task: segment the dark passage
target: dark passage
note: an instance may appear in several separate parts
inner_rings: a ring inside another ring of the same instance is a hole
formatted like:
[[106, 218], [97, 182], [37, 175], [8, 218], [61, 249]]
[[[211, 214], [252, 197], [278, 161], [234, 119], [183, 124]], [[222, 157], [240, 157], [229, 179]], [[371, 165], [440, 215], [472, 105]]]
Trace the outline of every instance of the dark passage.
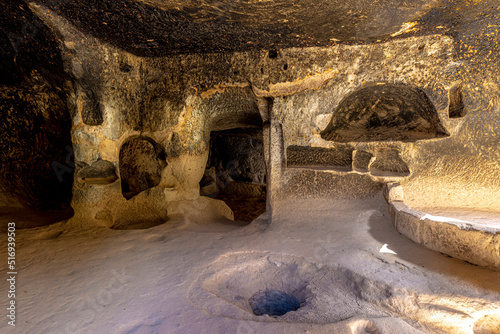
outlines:
[[200, 183], [201, 195], [223, 200], [234, 212], [235, 220], [250, 222], [266, 211], [266, 171], [263, 148], [262, 129], [258, 128], [237, 128], [223, 131], [212, 131], [210, 141], [210, 155], [205, 173]]

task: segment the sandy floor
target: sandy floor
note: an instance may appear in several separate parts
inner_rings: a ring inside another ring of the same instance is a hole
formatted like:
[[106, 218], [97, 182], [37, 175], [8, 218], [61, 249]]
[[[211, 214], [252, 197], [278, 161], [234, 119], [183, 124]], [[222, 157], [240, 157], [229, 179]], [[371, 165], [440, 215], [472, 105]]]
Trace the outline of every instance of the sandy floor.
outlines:
[[[310, 333], [470, 333], [475, 320], [483, 316], [500, 313], [500, 273], [468, 264], [426, 249], [408, 240], [393, 230], [385, 201], [381, 197], [362, 201], [292, 200], [276, 204], [271, 225], [264, 215], [244, 227], [178, 217], [162, 225], [142, 230], [112, 230], [104, 228], [80, 229], [64, 222], [44, 227], [17, 231], [16, 327], [10, 327], [4, 314], [0, 326], [0, 333]], [[254, 316], [247, 300], [255, 293], [266, 290], [279, 290], [295, 296], [300, 302], [301, 307], [280, 317]], [[3, 296], [9, 290], [5, 279], [0, 285]], [[7, 299], [2, 297], [0, 306], [6, 314]], [[1, 258], [6, 258], [6, 245], [0, 248]], [[6, 244], [6, 234], [2, 233], [2, 246]], [[1, 269], [5, 274], [7, 270], [3, 260]]]

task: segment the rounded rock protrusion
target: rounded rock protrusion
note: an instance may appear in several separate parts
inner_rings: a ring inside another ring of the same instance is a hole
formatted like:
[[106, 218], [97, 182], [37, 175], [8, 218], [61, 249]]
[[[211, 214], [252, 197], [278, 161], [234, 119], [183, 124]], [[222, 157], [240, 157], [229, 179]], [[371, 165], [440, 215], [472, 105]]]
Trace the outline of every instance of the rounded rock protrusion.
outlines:
[[491, 315], [486, 315], [480, 318], [474, 322], [473, 329], [473, 333], [476, 334], [500, 334], [500, 314], [489, 314]]

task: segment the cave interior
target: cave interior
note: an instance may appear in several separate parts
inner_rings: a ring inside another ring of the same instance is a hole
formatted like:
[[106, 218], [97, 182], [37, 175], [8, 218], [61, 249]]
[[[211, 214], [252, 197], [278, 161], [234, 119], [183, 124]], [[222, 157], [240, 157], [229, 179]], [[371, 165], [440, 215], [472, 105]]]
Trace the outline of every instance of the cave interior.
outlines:
[[500, 334], [500, 198], [500, 0], [329, 0], [232, 0], [3, 0], [0, 16], [0, 182], [1, 255], [17, 264], [3, 263], [2, 270], [20, 279], [0, 283], [1, 291], [15, 290], [0, 303], [7, 314], [0, 327], [14, 333], [407, 333]]

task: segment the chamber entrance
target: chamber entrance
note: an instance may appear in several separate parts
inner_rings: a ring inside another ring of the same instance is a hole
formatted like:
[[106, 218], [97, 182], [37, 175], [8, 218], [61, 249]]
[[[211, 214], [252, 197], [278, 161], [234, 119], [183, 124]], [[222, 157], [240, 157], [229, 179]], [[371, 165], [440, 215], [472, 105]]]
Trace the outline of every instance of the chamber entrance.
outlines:
[[235, 128], [221, 131], [212, 131], [210, 137], [210, 153], [205, 173], [200, 183], [201, 195], [223, 200], [234, 212], [235, 220], [250, 222], [266, 211], [266, 169], [264, 155], [262, 128]]

